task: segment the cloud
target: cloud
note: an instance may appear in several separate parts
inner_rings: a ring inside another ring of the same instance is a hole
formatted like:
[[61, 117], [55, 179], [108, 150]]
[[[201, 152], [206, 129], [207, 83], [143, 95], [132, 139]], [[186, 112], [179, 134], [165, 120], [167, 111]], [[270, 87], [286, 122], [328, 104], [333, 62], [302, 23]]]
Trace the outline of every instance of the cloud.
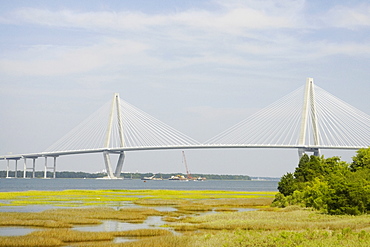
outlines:
[[222, 122], [222, 120], [227, 119], [231, 119], [235, 122], [235, 119], [240, 120], [240, 116], [248, 116], [255, 112], [256, 112], [257, 108], [224, 108], [226, 107], [220, 108], [216, 108], [209, 106], [198, 106], [194, 107], [189, 107], [185, 108], [185, 111], [196, 115], [203, 118], [205, 122]]
[[[301, 0], [294, 1], [290, 0], [281, 1], [266, 0], [262, 1], [216, 1], [217, 10], [197, 9], [187, 9], [175, 12], [170, 10], [161, 14], [149, 14], [137, 11], [122, 10], [114, 12], [103, 11], [87, 12], [68, 10], [56, 10], [29, 8], [18, 9], [8, 15], [7, 23], [12, 22], [20, 25], [29, 24], [43, 27], [80, 29], [81, 36], [87, 34], [94, 36], [93, 44], [78, 44], [74, 46], [40, 45], [17, 51], [6, 51], [10, 56], [3, 56], [0, 60], [0, 71], [7, 74], [26, 75], [61, 75], [91, 72], [102, 68], [117, 69], [138, 66], [148, 71], [160, 71], [164, 72], [206, 66], [216, 68], [220, 71], [233, 67], [233, 71], [243, 68], [262, 68], [266, 62], [271, 64], [278, 60], [291, 63], [305, 59], [314, 59], [337, 54], [343, 54], [353, 56], [369, 54], [368, 42], [356, 43], [356, 41], [347, 42], [339, 40], [323, 40], [314, 33], [320, 28], [306, 20], [309, 16], [304, 14], [306, 2]], [[369, 25], [369, 5], [349, 8], [338, 5], [321, 18], [327, 26], [343, 27], [364, 26]]]
[[328, 13], [321, 18], [326, 25], [330, 27], [336, 27], [341, 28], [352, 29], [364, 27], [370, 27], [370, 3], [363, 3], [353, 7], [340, 6], [336, 6], [328, 11]]
[[212, 11], [200, 9], [190, 9], [177, 12], [169, 12], [165, 14], [148, 14], [137, 11], [126, 11], [110, 12], [106, 11], [86, 12], [80, 12], [69, 10], [62, 10], [52, 11], [47, 9], [29, 8], [23, 8], [15, 11], [8, 17], [15, 23], [29, 23], [39, 25], [59, 27], [79, 28], [95, 30], [142, 30], [148, 28], [162, 26], [173, 26], [206, 30], [210, 28], [214, 30], [225, 32], [229, 32], [233, 30], [244, 29], [288, 28], [296, 26], [297, 22], [296, 18], [297, 14], [301, 8], [300, 4], [287, 4], [277, 5], [272, 1], [264, 1], [264, 5], [252, 6], [252, 2], [247, 2], [243, 4], [224, 4], [218, 3], [221, 7], [219, 11]]
[[125, 63], [129, 64], [133, 62], [127, 58], [130, 56], [143, 52], [147, 47], [143, 44], [135, 42], [123, 40], [109, 40], [106, 43], [83, 47], [70, 47], [46, 45], [34, 46], [30, 47], [16, 58], [6, 58], [0, 59], [0, 71], [5, 74], [28, 75], [36, 76], [40, 75], [45, 76], [53, 76], [88, 72], [106, 66], [112, 66], [115, 62], [119, 61], [120, 64]]
[[101, 30], [105, 29], [114, 30], [137, 30], [147, 26], [160, 25], [158, 24], [164, 23], [164, 19], [160, 16], [152, 16], [137, 12], [121, 11], [123, 12], [109, 12], [105, 11], [89, 12], [78, 12], [70, 10], [64, 10], [52, 11], [47, 9], [27, 8], [23, 8], [15, 11], [12, 15], [14, 22], [24, 23], [28, 23], [47, 26], [62, 27], [79, 28], [95, 30]]

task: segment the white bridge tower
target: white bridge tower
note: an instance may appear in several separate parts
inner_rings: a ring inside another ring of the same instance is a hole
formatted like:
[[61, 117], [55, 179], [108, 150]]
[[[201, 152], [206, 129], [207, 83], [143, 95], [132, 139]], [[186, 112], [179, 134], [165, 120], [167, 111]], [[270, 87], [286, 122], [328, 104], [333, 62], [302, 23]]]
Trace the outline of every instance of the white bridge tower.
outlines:
[[[313, 152], [315, 156], [319, 156], [320, 154], [319, 148], [314, 147], [320, 145], [319, 140], [319, 133], [317, 113], [317, 109], [315, 99], [315, 95], [313, 78], [307, 78], [305, 88], [304, 95], [304, 99], [302, 111], [301, 122], [299, 141], [298, 143], [300, 147], [298, 149], [299, 158], [301, 158], [305, 152]], [[306, 138], [307, 136], [307, 132], [309, 129], [309, 120], [311, 120], [311, 125], [313, 137], [313, 146], [307, 146]]]
[[[105, 148], [109, 148], [111, 140], [114, 115], [116, 115], [119, 137], [119, 141], [120, 147], [124, 148], [124, 134], [122, 121], [121, 114], [120, 100], [119, 95], [118, 93], [115, 93], [113, 97], [108, 123], [108, 127], [106, 133], [105, 144]], [[119, 156], [116, 167], [115, 172], [113, 173], [110, 156], [111, 151], [104, 151], [103, 154], [105, 164], [108, 178], [119, 178], [122, 169], [125, 156], [124, 151], [113, 152], [119, 154]]]

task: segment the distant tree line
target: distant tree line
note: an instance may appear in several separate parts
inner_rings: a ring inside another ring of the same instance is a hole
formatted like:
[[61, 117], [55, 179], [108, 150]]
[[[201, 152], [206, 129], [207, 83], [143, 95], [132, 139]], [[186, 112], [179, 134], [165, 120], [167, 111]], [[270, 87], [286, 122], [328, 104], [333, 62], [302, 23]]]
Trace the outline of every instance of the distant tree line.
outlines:
[[[56, 171], [56, 178], [102, 178], [108, 175], [105, 173], [89, 173], [83, 172], [61, 171]], [[196, 178], [199, 177], [204, 177], [209, 180], [251, 180], [250, 176], [244, 175], [229, 175], [207, 174], [192, 174], [191, 176]], [[149, 177], [155, 175], [152, 173], [121, 173], [121, 177], [128, 179], [140, 179], [144, 177]], [[187, 176], [185, 174], [179, 173], [173, 173], [167, 174], [163, 173], [159, 174], [159, 173], [154, 177], [160, 178], [167, 179], [172, 176], [181, 175]], [[44, 178], [44, 172], [42, 171], [35, 171], [35, 178]], [[18, 170], [17, 174], [18, 179], [23, 177], [23, 171]], [[0, 178], [6, 178], [6, 171], [0, 171]], [[32, 172], [28, 171], [27, 170], [26, 175], [27, 179], [32, 177]], [[9, 171], [9, 177], [15, 177], [15, 171]], [[53, 177], [53, 173], [48, 170], [47, 175], [48, 179], [49, 178]]]
[[[229, 175], [209, 174], [191, 174], [191, 177], [198, 178], [198, 177], [202, 177], [211, 180], [251, 180], [250, 176], [244, 175]], [[121, 173], [121, 177], [128, 178], [136, 179], [140, 179], [144, 177], [148, 177], [155, 175], [154, 174], [155, 173]], [[186, 178], [186, 174], [180, 173], [168, 173], [170, 174], [164, 173], [158, 173], [154, 176], [157, 178], [169, 179], [171, 176], [182, 175]]]
[[357, 155], [352, 158], [352, 163], [348, 163], [341, 161], [339, 157], [334, 157], [328, 158], [304, 155], [301, 159], [294, 173], [288, 173], [283, 176], [278, 184], [278, 192], [273, 203], [274, 206], [285, 207], [289, 205], [300, 205], [306, 207], [312, 207], [325, 213], [332, 214], [347, 214], [356, 215], [370, 213], [370, 147], [365, 149], [361, 149], [357, 151]]
[[[106, 174], [104, 173], [93, 173], [79, 172], [63, 171], [59, 171], [61, 172], [56, 172], [56, 178], [98, 178], [106, 176]], [[44, 176], [44, 171], [35, 171], [35, 177], [38, 178], [43, 178]], [[18, 170], [17, 173], [17, 177], [19, 178], [23, 178], [23, 171]], [[5, 178], [6, 176], [6, 171], [0, 171], [0, 178]], [[26, 175], [27, 179], [32, 177], [32, 172], [28, 171], [27, 170]], [[47, 171], [47, 175], [48, 179], [53, 177], [53, 172]], [[9, 177], [15, 177], [15, 172], [13, 171], [9, 171]]]

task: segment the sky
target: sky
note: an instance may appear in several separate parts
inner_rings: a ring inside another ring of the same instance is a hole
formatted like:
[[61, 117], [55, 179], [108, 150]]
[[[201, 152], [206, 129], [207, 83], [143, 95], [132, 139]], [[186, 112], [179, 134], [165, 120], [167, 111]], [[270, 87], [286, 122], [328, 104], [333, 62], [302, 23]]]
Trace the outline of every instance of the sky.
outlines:
[[[201, 142], [205, 141], [305, 84], [307, 76], [314, 78], [315, 84], [365, 113], [370, 114], [370, 4], [367, 0], [340, 1], [269, 0], [191, 1], [148, 0], [106, 1], [87, 0], [75, 1], [40, 1], [0, 0], [0, 155], [39, 152], [46, 149], [109, 100], [114, 93], [119, 93], [122, 99], [187, 135]], [[186, 157], [191, 173], [224, 174], [243, 174], [253, 176], [279, 177], [288, 172], [293, 172], [298, 163], [297, 150], [251, 149], [216, 149], [210, 150], [186, 150]], [[180, 150], [172, 151], [127, 152], [123, 172], [185, 172]], [[57, 170], [94, 172], [104, 169], [102, 154], [59, 157]], [[326, 157], [341, 156], [343, 160], [350, 161], [355, 151], [327, 151], [322, 152]], [[43, 159], [37, 159], [36, 170], [43, 170]], [[0, 160], [0, 170], [6, 170], [6, 162]]]

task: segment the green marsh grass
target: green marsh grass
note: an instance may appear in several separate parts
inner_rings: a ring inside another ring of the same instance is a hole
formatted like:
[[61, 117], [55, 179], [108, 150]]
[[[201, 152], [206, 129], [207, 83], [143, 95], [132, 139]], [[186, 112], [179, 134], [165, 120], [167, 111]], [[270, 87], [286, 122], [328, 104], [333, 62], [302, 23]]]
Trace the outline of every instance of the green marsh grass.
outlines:
[[[36, 227], [36, 231], [24, 236], [8, 237], [0, 237], [0, 246], [133, 246], [137, 247], [154, 246], [196, 246], [279, 246], [367, 246], [370, 241], [370, 217], [366, 215], [358, 216], [333, 216], [321, 214], [315, 211], [300, 208], [295, 206], [280, 209], [268, 207], [274, 198], [275, 192], [198, 191], [149, 190], [66, 190], [59, 191], [0, 192], [1, 205], [52, 205], [54, 209], [30, 213], [12, 212], [0, 213], [0, 226], [21, 226]], [[112, 220], [131, 223], [142, 223], [150, 216], [160, 216], [166, 223], [162, 229], [142, 229], [126, 231], [98, 232], [84, 232], [71, 229], [77, 225], [95, 225], [100, 224], [105, 220]], [[118, 237], [129, 238], [133, 242], [114, 243], [113, 240]], [[177, 211], [158, 211], [155, 207], [173, 207]], [[255, 211], [237, 211], [242, 208], [255, 208]], [[181, 235], [175, 235], [167, 229], [178, 231]]]
[[114, 239], [114, 235], [110, 232], [88, 232], [76, 231], [69, 229], [51, 229], [53, 230], [39, 231], [33, 232], [28, 235], [32, 236], [36, 236], [46, 238], [57, 239], [63, 242], [63, 243], [74, 242], [98, 241], [110, 241]]
[[210, 214], [194, 217], [189, 217], [184, 219], [178, 223], [172, 223], [168, 225], [176, 229], [180, 227], [183, 231], [187, 226], [189, 229], [204, 230], [234, 230], [239, 229], [259, 231], [281, 231], [285, 230], [292, 231], [298, 231], [303, 229], [332, 230], [337, 230], [347, 228], [358, 230], [366, 229], [370, 227], [370, 216], [365, 215], [360, 217], [346, 216], [333, 216], [320, 214], [314, 211], [306, 210], [302, 210], [286, 211], [283, 210], [279, 211], [253, 211]]
[[116, 237], [134, 237], [138, 238], [147, 237], [159, 236], [172, 235], [172, 232], [169, 231], [164, 229], [138, 229], [134, 230], [132, 230], [116, 232], [111, 233]]
[[0, 199], [2, 202], [0, 205], [6, 206], [7, 205], [15, 206], [36, 205], [67, 206], [97, 206], [101, 205], [108, 206], [116, 206], [117, 204], [134, 203], [140, 205], [159, 204], [166, 205], [178, 204], [178, 201], [214, 199], [224, 199], [228, 198], [232, 199], [259, 198], [269, 198], [273, 199], [276, 193], [274, 192], [245, 192], [223, 191], [186, 191], [164, 190], [66, 190], [62, 191], [33, 191], [11, 192], [0, 192]]
[[24, 236], [4, 237], [0, 237], [0, 246], [66, 246], [64, 245], [73, 246], [79, 246], [81, 242], [83, 246], [84, 245], [100, 245], [104, 243], [112, 245], [112, 240], [117, 237], [138, 238], [148, 238], [162, 236], [168, 236], [173, 234], [169, 231], [164, 229], [143, 229], [124, 231], [102, 232], [88, 232], [76, 231], [69, 229], [50, 229], [52, 230], [36, 231]]

